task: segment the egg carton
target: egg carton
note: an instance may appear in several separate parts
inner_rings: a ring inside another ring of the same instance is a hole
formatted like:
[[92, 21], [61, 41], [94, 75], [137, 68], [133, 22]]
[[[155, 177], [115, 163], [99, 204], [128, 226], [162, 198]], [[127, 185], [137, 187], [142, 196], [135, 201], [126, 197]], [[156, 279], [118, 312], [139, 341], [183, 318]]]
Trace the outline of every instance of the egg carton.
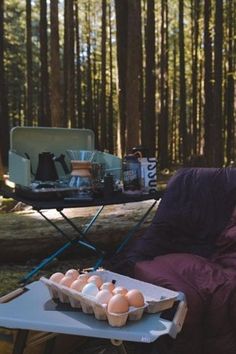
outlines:
[[120, 327], [125, 325], [128, 320], [132, 321], [136, 321], [141, 319], [145, 309], [149, 305], [145, 302], [144, 306], [137, 308], [130, 306], [129, 311], [121, 314], [112, 313], [107, 310], [107, 305], [98, 303], [94, 297], [82, 294], [82, 293], [70, 288], [63, 286], [43, 277], [40, 279], [48, 288], [52, 299], [58, 299], [62, 303], [70, 304], [72, 308], [82, 309], [82, 312], [86, 314], [90, 314], [94, 315], [97, 320], [108, 321], [109, 324], [114, 327]]
[[135, 321], [140, 320], [142, 317], [144, 312], [153, 313], [160, 312], [169, 308], [172, 307], [178, 295], [178, 293], [168, 289], [147, 283], [125, 276], [112, 272], [101, 269], [88, 273], [91, 275], [99, 275], [103, 280], [103, 282], [110, 282], [115, 279], [116, 283], [116, 286], [122, 286], [128, 289], [126, 290], [136, 289], [140, 290], [144, 296], [145, 302], [144, 306], [137, 308], [133, 307], [129, 307], [129, 311], [121, 314], [110, 313], [107, 309], [107, 305], [98, 303], [93, 296], [89, 296], [70, 288], [54, 282], [44, 277], [40, 279], [48, 288], [50, 295], [52, 299], [59, 299], [60, 302], [64, 303], [68, 303], [74, 308], [79, 308], [85, 313], [94, 315], [97, 320], [107, 320], [110, 325], [116, 327], [124, 326], [128, 320]]

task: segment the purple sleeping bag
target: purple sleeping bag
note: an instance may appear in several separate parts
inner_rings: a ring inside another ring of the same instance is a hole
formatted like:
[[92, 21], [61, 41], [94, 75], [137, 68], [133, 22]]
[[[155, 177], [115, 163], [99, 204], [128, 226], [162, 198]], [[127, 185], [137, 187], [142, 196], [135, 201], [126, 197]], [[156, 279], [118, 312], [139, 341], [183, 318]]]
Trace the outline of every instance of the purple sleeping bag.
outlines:
[[152, 223], [143, 235], [132, 242], [124, 252], [113, 259], [111, 266], [114, 271], [130, 275], [138, 279], [185, 293], [188, 305], [187, 317], [182, 330], [173, 343], [171, 354], [231, 354], [236, 353], [236, 214], [234, 210], [236, 203], [236, 168], [182, 168], [170, 180]]

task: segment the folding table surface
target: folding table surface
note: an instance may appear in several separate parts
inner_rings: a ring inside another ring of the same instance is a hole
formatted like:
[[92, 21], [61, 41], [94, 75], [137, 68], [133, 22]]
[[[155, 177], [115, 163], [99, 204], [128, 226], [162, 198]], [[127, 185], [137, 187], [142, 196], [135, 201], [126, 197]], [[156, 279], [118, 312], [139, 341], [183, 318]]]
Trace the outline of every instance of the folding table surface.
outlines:
[[8, 198], [12, 198], [17, 201], [24, 203], [31, 206], [36, 210], [49, 209], [55, 209], [60, 210], [68, 208], [80, 208], [98, 206], [102, 206], [118, 204], [123, 204], [136, 202], [140, 202], [150, 200], [156, 200], [156, 201], [162, 197], [164, 193], [164, 190], [159, 190], [154, 193], [150, 194], [127, 194], [118, 192], [109, 198], [94, 197], [92, 200], [80, 200], [77, 198], [65, 198], [46, 200], [40, 200], [39, 195], [35, 194], [34, 198], [31, 198], [25, 194], [23, 190], [20, 192], [6, 186], [3, 186], [0, 190], [3, 196]]
[[141, 320], [137, 321], [130, 321], [123, 327], [118, 328], [112, 327], [105, 321], [99, 321], [92, 315], [85, 314], [79, 310], [67, 309], [69, 310], [57, 310], [49, 295], [48, 290], [42, 282], [36, 281], [27, 286], [26, 291], [9, 302], [0, 304], [0, 327], [12, 329], [34, 330], [39, 331], [61, 333], [75, 335], [127, 341], [143, 342], [148, 343], [154, 341], [164, 334], [169, 334], [174, 338], [181, 328], [185, 314], [185, 309], [179, 306], [177, 312], [179, 317], [169, 321], [161, 318], [159, 314], [144, 314]]

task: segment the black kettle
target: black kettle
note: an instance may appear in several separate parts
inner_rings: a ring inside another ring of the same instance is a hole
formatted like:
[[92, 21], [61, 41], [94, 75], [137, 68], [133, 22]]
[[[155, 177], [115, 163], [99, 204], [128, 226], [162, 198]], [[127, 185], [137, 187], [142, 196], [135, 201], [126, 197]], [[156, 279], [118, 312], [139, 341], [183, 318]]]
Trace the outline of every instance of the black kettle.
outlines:
[[55, 157], [53, 153], [49, 152], [43, 152], [39, 154], [39, 157], [38, 164], [35, 176], [35, 180], [42, 181], [55, 181], [59, 179], [59, 178], [55, 164], [55, 160], [56, 161], [60, 162], [62, 166], [65, 173], [65, 174], [69, 174], [69, 170], [65, 162], [65, 155], [61, 154], [59, 157]]

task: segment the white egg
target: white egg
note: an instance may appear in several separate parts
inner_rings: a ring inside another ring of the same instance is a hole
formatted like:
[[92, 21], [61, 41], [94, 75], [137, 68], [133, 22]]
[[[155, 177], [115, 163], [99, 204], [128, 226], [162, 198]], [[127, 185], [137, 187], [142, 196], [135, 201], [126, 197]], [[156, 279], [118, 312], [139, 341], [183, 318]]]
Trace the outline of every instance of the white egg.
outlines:
[[85, 295], [92, 296], [96, 296], [99, 290], [98, 290], [97, 286], [93, 283], [87, 283], [83, 288], [82, 290], [82, 294]]

